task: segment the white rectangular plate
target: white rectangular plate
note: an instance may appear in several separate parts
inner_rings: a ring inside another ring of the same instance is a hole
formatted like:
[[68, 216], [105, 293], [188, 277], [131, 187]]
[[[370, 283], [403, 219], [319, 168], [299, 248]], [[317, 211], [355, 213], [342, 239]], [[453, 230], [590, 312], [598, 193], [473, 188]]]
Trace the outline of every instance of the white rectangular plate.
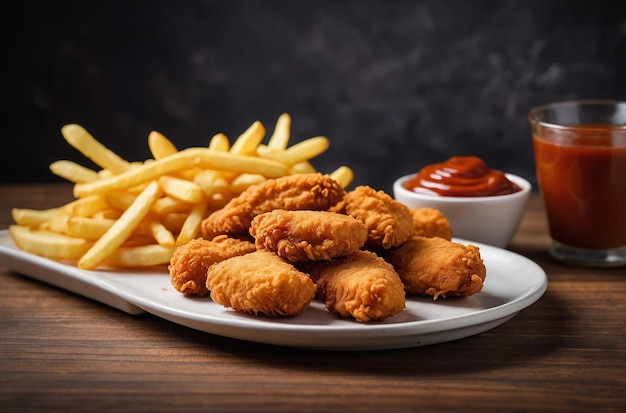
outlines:
[[[414, 347], [450, 341], [481, 333], [502, 324], [539, 299], [547, 289], [547, 277], [544, 271], [533, 261], [510, 251], [472, 242], [479, 247], [488, 270], [483, 291], [467, 298], [407, 298], [406, 308], [400, 313], [381, 322], [364, 324], [334, 316], [325, 309], [323, 303], [314, 301], [302, 314], [291, 318], [272, 318], [242, 314], [212, 302], [210, 298], [188, 298], [172, 288], [167, 270], [135, 271], [112, 270], [84, 271], [73, 265], [54, 261], [27, 253], [16, 248], [6, 230], [0, 230], [0, 255], [4, 265], [13, 271], [88, 297], [131, 314], [148, 312], [181, 325], [221, 336], [269, 344], [304, 348], [334, 350], [366, 350]], [[454, 239], [465, 244], [470, 241]]]

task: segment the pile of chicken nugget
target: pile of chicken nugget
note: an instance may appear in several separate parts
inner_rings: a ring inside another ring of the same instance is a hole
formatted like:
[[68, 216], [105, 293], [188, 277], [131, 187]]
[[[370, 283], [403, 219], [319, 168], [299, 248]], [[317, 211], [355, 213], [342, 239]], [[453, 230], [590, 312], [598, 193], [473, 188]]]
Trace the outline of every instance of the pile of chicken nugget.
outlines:
[[253, 185], [203, 220], [199, 237], [176, 248], [170, 261], [169, 270], [172, 285], [185, 296], [209, 297], [216, 303], [240, 312], [271, 317], [292, 317], [302, 313], [314, 299], [323, 302], [327, 310], [339, 317], [350, 318], [362, 323], [380, 321], [399, 313], [406, 307], [406, 296], [431, 296], [435, 299], [453, 296], [468, 296], [481, 291], [486, 275], [486, 269], [477, 246], [453, 242], [449, 222], [437, 209], [411, 209], [385, 193], [366, 186], [359, 186], [349, 191], [329, 175], [316, 172], [284, 176]]

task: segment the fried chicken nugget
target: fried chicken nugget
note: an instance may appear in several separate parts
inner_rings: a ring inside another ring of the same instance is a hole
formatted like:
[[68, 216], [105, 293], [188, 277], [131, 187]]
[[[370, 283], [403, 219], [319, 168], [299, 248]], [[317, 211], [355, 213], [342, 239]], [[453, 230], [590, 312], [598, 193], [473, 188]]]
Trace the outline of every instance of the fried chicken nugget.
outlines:
[[373, 252], [361, 250], [344, 258], [328, 262], [324, 261], [316, 262], [309, 267], [310, 275], [316, 282], [316, 298], [324, 301], [328, 310], [343, 317], [353, 317], [356, 321], [364, 323], [382, 320], [400, 312], [406, 305], [404, 287], [398, 275], [392, 266]]
[[367, 228], [362, 222], [350, 216], [326, 211], [297, 211], [275, 210], [255, 216], [251, 223], [250, 233], [255, 239], [257, 249], [265, 249], [275, 253], [291, 263], [310, 260], [328, 260], [348, 255], [358, 250], [363, 246], [368, 234]]
[[330, 176], [319, 173], [312, 173], [308, 174], [296, 174], [268, 180], [251, 186], [235, 198], [230, 201], [221, 209], [214, 212], [202, 221], [202, 237], [209, 239], [221, 234], [227, 234], [235, 236], [247, 234], [252, 220], [256, 215], [276, 209], [295, 210], [327, 210], [342, 200], [345, 194], [343, 187]]
[[260, 313], [273, 317], [278, 316], [294, 316], [300, 313], [309, 305], [315, 294], [315, 286], [311, 278], [270, 251], [256, 251], [249, 254], [235, 257], [222, 261], [209, 267], [206, 285], [210, 292], [211, 299], [222, 306], [242, 312], [256, 315]]
[[209, 292], [206, 286], [207, 271], [210, 265], [232, 257], [250, 253], [257, 249], [253, 241], [231, 238], [222, 235], [210, 240], [198, 238], [176, 248], [170, 260], [169, 269], [171, 283], [177, 290], [187, 296], [206, 296]]
[[366, 249], [375, 250], [385, 250], [399, 245], [406, 241], [413, 233], [413, 218], [409, 208], [405, 205], [392, 198], [382, 190], [377, 191], [368, 186], [359, 186], [346, 194], [342, 202], [331, 209], [331, 211], [344, 213], [354, 217], [363, 222], [368, 229], [368, 238], [365, 244]]
[[486, 268], [477, 246], [458, 243], [438, 237], [429, 238], [416, 236], [398, 247], [393, 249], [386, 255], [386, 259], [395, 269], [399, 275], [405, 287], [407, 294], [432, 295], [435, 299], [449, 295], [458, 296], [467, 296], [481, 292], [486, 275]]
[[446, 216], [442, 212], [437, 209], [431, 208], [415, 208], [410, 210], [413, 218], [414, 230], [414, 235], [418, 236], [431, 237], [437, 236], [449, 240], [452, 238], [452, 231], [450, 223]]

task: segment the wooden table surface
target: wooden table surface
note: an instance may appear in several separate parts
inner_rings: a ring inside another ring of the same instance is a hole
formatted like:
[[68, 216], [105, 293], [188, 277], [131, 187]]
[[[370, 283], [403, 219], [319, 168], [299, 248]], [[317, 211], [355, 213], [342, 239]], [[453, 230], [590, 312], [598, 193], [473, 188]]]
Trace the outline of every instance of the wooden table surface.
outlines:
[[[270, 346], [220, 337], [186, 328], [149, 314], [134, 316], [11, 271], [0, 261], [0, 412], [40, 411], [87, 412], [172, 412], [177, 411], [310, 412], [517, 411], [586, 411], [593, 412], [626, 411], [626, 268], [589, 269], [566, 266], [552, 260], [547, 253], [548, 237], [542, 202], [536, 194], [531, 199], [519, 231], [509, 248], [537, 262], [548, 274], [549, 286], [542, 298], [509, 321], [480, 335], [437, 345], [396, 350], [364, 351], [316, 351]], [[64, 184], [4, 185], [0, 185], [0, 229], [12, 224], [11, 207], [44, 208], [61, 205], [71, 199], [71, 187]]]

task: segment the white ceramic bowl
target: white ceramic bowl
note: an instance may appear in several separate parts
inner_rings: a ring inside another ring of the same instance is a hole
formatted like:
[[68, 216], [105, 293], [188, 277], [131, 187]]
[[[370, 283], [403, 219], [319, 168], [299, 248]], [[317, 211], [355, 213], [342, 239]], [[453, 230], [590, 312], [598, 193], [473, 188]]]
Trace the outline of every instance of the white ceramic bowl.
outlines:
[[393, 185], [394, 198], [412, 208], [436, 208], [446, 216], [450, 223], [454, 237], [486, 244], [502, 248], [507, 246], [515, 234], [523, 216], [526, 204], [531, 191], [531, 184], [523, 178], [512, 174], [505, 174], [507, 178], [518, 185], [522, 190], [512, 194], [477, 197], [456, 197], [419, 194], [407, 189], [403, 186], [406, 181], [416, 174], [410, 174], [398, 178]]

